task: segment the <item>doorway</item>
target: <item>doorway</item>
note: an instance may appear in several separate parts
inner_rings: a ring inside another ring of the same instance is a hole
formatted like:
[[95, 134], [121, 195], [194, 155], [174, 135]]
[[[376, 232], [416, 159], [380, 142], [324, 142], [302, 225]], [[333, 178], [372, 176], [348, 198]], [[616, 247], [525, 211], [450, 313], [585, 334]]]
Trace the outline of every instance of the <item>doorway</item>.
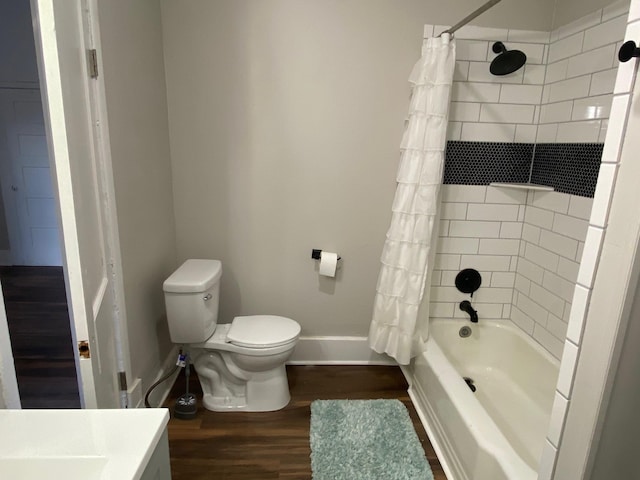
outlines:
[[13, 47], [0, 54], [0, 188], [0, 276], [22, 408], [80, 408], [80, 397], [65, 285], [57, 212], [57, 203], [51, 177], [29, 0], [4, 2], [0, 8], [0, 41]]

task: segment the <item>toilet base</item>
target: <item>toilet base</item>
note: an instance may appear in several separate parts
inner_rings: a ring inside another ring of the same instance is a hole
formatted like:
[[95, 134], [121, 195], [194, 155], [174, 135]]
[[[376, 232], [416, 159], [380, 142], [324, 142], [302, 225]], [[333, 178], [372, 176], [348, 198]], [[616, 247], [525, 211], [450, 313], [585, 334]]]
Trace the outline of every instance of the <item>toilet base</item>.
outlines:
[[217, 371], [215, 376], [210, 369], [204, 368], [196, 362], [196, 367], [203, 391], [203, 404], [206, 409], [218, 412], [239, 411], [260, 412], [275, 411], [284, 408], [290, 402], [290, 395], [285, 365], [283, 364], [270, 370], [259, 372], [244, 372], [249, 379], [245, 381], [238, 378], [230, 379], [228, 375], [221, 375], [223, 382], [219, 381], [220, 377]]

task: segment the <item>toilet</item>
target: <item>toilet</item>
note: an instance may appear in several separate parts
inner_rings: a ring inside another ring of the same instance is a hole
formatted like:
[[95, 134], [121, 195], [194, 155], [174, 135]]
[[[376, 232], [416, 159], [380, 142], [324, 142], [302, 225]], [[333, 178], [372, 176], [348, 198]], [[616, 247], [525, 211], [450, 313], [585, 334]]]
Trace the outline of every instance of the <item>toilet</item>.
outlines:
[[190, 354], [203, 390], [203, 405], [211, 411], [249, 411], [258, 412], [279, 410], [287, 405], [290, 399], [285, 363], [292, 353], [302, 330], [297, 322], [285, 317], [269, 315], [238, 316], [229, 324], [218, 324], [219, 288], [223, 265], [218, 260], [188, 259], [163, 283], [169, 329], [172, 342], [183, 346]]

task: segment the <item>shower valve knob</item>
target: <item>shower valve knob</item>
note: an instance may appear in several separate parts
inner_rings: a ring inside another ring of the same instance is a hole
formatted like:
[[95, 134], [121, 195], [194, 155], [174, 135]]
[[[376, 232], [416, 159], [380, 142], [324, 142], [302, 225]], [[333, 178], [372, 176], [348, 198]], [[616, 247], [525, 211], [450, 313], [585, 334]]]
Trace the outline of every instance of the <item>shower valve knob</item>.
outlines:
[[622, 62], [626, 62], [635, 57], [640, 57], [640, 48], [637, 47], [634, 41], [631, 40], [624, 43], [620, 48], [618, 54], [618, 59]]

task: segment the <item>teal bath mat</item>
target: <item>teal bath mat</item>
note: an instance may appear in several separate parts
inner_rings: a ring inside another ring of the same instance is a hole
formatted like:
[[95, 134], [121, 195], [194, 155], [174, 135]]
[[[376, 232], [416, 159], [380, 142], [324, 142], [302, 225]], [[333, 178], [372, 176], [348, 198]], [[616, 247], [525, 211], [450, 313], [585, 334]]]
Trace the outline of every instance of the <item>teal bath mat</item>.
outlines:
[[311, 422], [310, 437], [313, 480], [433, 480], [433, 475], [405, 406], [399, 400], [316, 400], [311, 405]]

